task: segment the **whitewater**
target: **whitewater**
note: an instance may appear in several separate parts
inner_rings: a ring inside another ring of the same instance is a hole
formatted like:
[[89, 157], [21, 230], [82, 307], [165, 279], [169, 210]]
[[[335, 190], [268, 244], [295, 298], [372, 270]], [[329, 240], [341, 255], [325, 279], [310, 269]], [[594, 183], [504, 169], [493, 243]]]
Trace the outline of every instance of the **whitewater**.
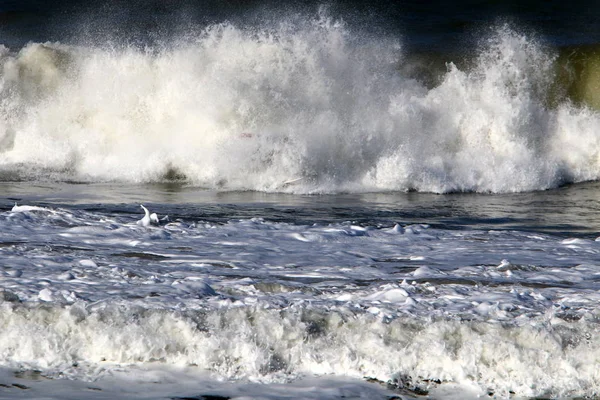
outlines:
[[[430, 392], [433, 398], [463, 398], [489, 394], [495, 396], [594, 396], [598, 390], [598, 265], [599, 243], [589, 233], [564, 236], [525, 230], [452, 227], [443, 212], [428, 218], [434, 225], [416, 224], [388, 210], [399, 201], [413, 215], [428, 197], [414, 203], [399, 196], [373, 202], [370, 211], [361, 209], [361, 199], [331, 197], [312, 210], [288, 197], [260, 203], [247, 194], [199, 202], [156, 205], [155, 210], [176, 213], [156, 227], [137, 224], [144, 215], [138, 204], [90, 206], [91, 197], [68, 184], [53, 202], [61, 207], [13, 205], [0, 214], [3, 300], [0, 315], [4, 329], [0, 337], [2, 367], [18, 372], [6, 385], [24, 384], [30, 392], [12, 387], [5, 394], [31, 396], [31, 389], [55, 391], [57, 398], [79, 397], [91, 387], [97, 389], [89, 395], [140, 398], [167, 398], [216, 393], [233, 398], [243, 398], [245, 390], [259, 391], [253, 398], [283, 398], [277, 386], [288, 382], [290, 398], [341, 398], [345, 394], [367, 398], [385, 398], [399, 394], [408, 398]], [[337, 207], [345, 209], [320, 221], [314, 217]], [[119, 186], [102, 192], [123, 195]], [[52, 191], [37, 188], [38, 193], [52, 196]], [[319, 392], [321, 384], [329, 388], [330, 394]], [[365, 388], [364, 379], [379, 382]], [[63, 388], [63, 379], [75, 382]]]
[[[450, 59], [439, 74], [432, 73], [435, 85], [422, 83], [415, 74], [419, 61], [404, 54], [401, 40], [354, 34], [343, 22], [321, 14], [318, 18], [279, 23], [270, 28], [238, 27], [229, 23], [217, 24], [161, 48], [140, 48], [125, 45], [82, 46], [32, 42], [19, 50], [3, 49], [0, 55], [0, 152], [0, 172], [4, 180], [56, 180], [60, 181], [140, 183], [181, 180], [200, 187], [223, 190], [287, 191], [297, 193], [317, 193], [382, 191], [477, 192], [511, 192], [549, 189], [568, 183], [599, 179], [597, 112], [586, 103], [571, 100], [556, 83], [560, 68], [557, 51], [503, 23], [486, 31], [470, 63], [460, 68]], [[285, 185], [289, 180], [298, 180], [294, 186]]]
[[358, 399], [595, 398], [600, 395], [600, 206], [600, 141], [599, 57], [593, 45], [559, 45], [521, 23], [503, 20], [473, 28], [467, 49], [416, 46], [409, 33], [365, 28], [322, 7], [315, 14], [289, 13], [254, 24], [231, 18], [190, 27], [149, 42], [92, 39], [89, 34], [70, 40], [5, 43], [0, 53], [0, 399]]

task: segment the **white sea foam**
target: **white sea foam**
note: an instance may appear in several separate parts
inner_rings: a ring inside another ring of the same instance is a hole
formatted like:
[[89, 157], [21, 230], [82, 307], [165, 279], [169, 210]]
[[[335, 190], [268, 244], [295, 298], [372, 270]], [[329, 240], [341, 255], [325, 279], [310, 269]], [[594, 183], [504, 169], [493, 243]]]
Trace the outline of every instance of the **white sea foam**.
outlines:
[[151, 229], [136, 226], [138, 207], [129, 215], [106, 215], [54, 207], [51, 214], [23, 205], [23, 210], [0, 212], [0, 268], [3, 291], [0, 295], [0, 366], [21, 370], [38, 370], [47, 376], [97, 380], [116, 371], [184, 367], [226, 378], [278, 383], [305, 376], [330, 375], [393, 381], [410, 389], [414, 387], [445, 390], [454, 385], [481, 395], [490, 390], [500, 396], [592, 396], [600, 389], [596, 361], [600, 354], [597, 264], [600, 242], [509, 231], [490, 232], [441, 230], [422, 225], [363, 227], [346, 223], [303, 225], [269, 222], [262, 219], [232, 220], [224, 225], [176, 220], [177, 230], [161, 226]]
[[[427, 381], [436, 380], [472, 387], [478, 385], [481, 393], [490, 388], [499, 396], [508, 396], [511, 391], [523, 396], [559, 396], [591, 395], [599, 390], [596, 363], [600, 350], [595, 324], [585, 322], [567, 323], [560, 319], [528, 319], [526, 323], [512, 326], [486, 322], [450, 320], [422, 320], [411, 317], [387, 320], [370, 312], [337, 306], [325, 309], [296, 305], [281, 310], [262, 304], [193, 311], [150, 310], [131, 304], [74, 305], [62, 307], [24, 306], [3, 303], [0, 318], [4, 328], [0, 343], [3, 365], [14, 368], [41, 369], [49, 376], [95, 379], [99, 365], [104, 370], [130, 364], [158, 363], [171, 366], [198, 366], [199, 371], [207, 370], [230, 379], [250, 378], [264, 382], [279, 382], [307, 374], [348, 376], [357, 378], [370, 377], [384, 381], [408, 378], [426, 387]], [[479, 309], [497, 309], [497, 305], [481, 303]]]
[[473, 67], [460, 69], [450, 61], [438, 85], [432, 88], [404, 74], [399, 66], [407, 56], [396, 41], [352, 32], [345, 24], [323, 15], [292, 24], [285, 21], [263, 30], [241, 28], [231, 24], [212, 25], [195, 37], [156, 51], [125, 47], [70, 46], [54, 43], [31, 43], [16, 53], [1, 50], [0, 110], [0, 168], [3, 174], [24, 179], [70, 179], [97, 181], [149, 182], [184, 176], [192, 183], [213, 188], [308, 192], [390, 190], [510, 192], [550, 188], [566, 183], [600, 178], [598, 159], [600, 115], [595, 111], [564, 102], [550, 108], [546, 99], [554, 81], [554, 53], [530, 37], [504, 26], [482, 40]]

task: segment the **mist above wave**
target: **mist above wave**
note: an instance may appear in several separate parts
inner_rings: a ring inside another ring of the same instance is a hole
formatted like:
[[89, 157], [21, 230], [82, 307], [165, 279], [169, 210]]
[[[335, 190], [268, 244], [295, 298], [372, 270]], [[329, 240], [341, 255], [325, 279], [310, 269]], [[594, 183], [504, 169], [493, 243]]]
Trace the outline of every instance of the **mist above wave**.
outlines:
[[468, 191], [487, 192], [511, 192], [552, 188], [565, 183], [599, 179], [600, 169], [598, 158], [600, 117], [593, 109], [556, 95], [556, 54], [533, 38], [502, 25], [480, 40], [480, 48], [468, 68], [449, 63], [431, 85], [403, 68], [410, 56], [395, 39], [353, 33], [344, 23], [323, 14], [310, 18], [280, 22], [262, 29], [241, 27], [226, 23], [213, 25], [177, 44], [155, 49], [128, 47], [71, 46], [55, 43], [30, 43], [15, 54], [4, 48], [1, 55], [0, 100], [0, 177], [4, 180], [34, 179], [136, 182], [182, 180], [201, 187], [244, 190], [310, 192], [414, 190], [436, 192]]

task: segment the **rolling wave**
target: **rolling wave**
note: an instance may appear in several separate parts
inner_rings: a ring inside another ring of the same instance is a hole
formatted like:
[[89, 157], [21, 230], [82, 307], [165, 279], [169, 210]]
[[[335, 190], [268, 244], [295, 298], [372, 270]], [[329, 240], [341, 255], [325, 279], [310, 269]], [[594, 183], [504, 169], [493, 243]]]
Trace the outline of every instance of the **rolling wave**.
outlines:
[[139, 183], [175, 180], [206, 188], [229, 190], [284, 191], [303, 193], [351, 191], [508, 192], [539, 190], [600, 178], [600, 118], [596, 90], [598, 63], [593, 49], [560, 52], [507, 25], [499, 25], [481, 36], [479, 48], [468, 62], [448, 62], [440, 69], [416, 61], [419, 57], [405, 52], [399, 39], [355, 33], [347, 25], [322, 13], [315, 18], [281, 22], [260, 29], [240, 27], [229, 23], [215, 24], [168, 47], [142, 49], [132, 46], [79, 46], [56, 43], [30, 43], [15, 53], [4, 47], [0, 53], [0, 179]]

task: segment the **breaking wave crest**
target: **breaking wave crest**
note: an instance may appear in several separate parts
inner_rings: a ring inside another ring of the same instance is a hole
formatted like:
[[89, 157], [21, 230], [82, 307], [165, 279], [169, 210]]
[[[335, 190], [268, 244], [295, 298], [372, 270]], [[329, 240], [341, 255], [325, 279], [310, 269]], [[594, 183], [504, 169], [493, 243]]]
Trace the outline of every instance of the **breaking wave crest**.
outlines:
[[[353, 32], [347, 25], [321, 14], [315, 18], [281, 22], [265, 29], [245, 28], [226, 23], [213, 25], [176, 43], [158, 49], [31, 43], [15, 53], [4, 48], [0, 55], [0, 180], [72, 180], [88, 182], [107, 181], [142, 183], [176, 179], [201, 187], [237, 190], [312, 192], [360, 191], [512, 192], [554, 188], [561, 184], [600, 179], [600, 118], [586, 82], [595, 69], [566, 59], [534, 38], [503, 24], [482, 37], [476, 56], [465, 66], [449, 61], [432, 85], [404, 68], [413, 60], [396, 40]], [[573, 82], [568, 72], [585, 70], [581, 81]]]

